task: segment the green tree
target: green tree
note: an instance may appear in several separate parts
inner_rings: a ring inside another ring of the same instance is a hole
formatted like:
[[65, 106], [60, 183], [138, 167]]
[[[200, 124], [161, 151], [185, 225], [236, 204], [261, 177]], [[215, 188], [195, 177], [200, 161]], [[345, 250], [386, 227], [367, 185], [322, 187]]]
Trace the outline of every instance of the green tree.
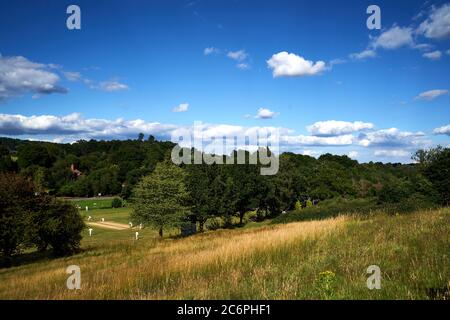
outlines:
[[163, 238], [163, 229], [172, 226], [179, 226], [188, 213], [188, 209], [185, 203], [188, 194], [184, 183], [185, 179], [184, 173], [182, 169], [168, 162], [164, 162], [158, 164], [153, 172], [149, 175], [144, 177], [136, 186], [133, 193], [132, 205], [133, 209], [131, 217], [134, 222], [152, 225], [158, 229], [160, 237]]
[[6, 265], [10, 266], [12, 255], [20, 251], [20, 247], [26, 243], [30, 212], [35, 208], [35, 190], [32, 181], [19, 175], [10, 173], [0, 173], [0, 251], [6, 259]]
[[205, 163], [201, 164], [186, 165], [186, 185], [189, 192], [189, 204], [191, 208], [191, 221], [199, 223], [199, 231], [203, 233], [204, 225], [209, 218], [223, 214], [223, 205], [225, 186], [220, 173], [220, 166], [215, 164], [209, 165]]
[[440, 196], [440, 202], [445, 205], [450, 205], [450, 148], [443, 148], [439, 145], [437, 148], [433, 148], [426, 151], [424, 150], [420, 150], [415, 154], [414, 159], [420, 161], [421, 170], [426, 178], [430, 181]]
[[64, 256], [72, 254], [78, 251], [80, 246], [80, 242], [82, 238], [81, 233], [85, 225], [79, 211], [69, 202], [59, 200], [55, 198], [44, 195], [39, 197], [38, 205], [32, 217], [32, 223], [29, 227], [29, 231], [32, 235], [32, 240], [39, 250], [45, 250], [49, 244], [52, 247], [54, 256]]
[[45, 146], [40, 143], [35, 142], [33, 143], [28, 143], [23, 145], [19, 148], [18, 155], [18, 161], [20, 168], [25, 168], [31, 165], [35, 165], [48, 168], [53, 164], [55, 158], [49, 154], [48, 150]]

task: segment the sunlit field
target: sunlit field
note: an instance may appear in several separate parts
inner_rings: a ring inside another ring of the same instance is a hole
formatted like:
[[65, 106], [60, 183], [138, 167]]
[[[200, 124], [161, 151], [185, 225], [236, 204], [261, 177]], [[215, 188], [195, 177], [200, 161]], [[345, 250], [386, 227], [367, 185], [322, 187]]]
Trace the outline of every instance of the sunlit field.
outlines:
[[[37, 262], [30, 261], [20, 266], [0, 270], [0, 299], [7, 299], [442, 299], [448, 297], [448, 288], [450, 276], [450, 215], [449, 208], [401, 215], [374, 214], [361, 219], [354, 216], [341, 216], [324, 220], [271, 225], [253, 223], [251, 228], [210, 231], [183, 239], [170, 233], [162, 240], [158, 240], [157, 231], [147, 228], [140, 230], [140, 240], [134, 240], [135, 229], [113, 230], [95, 228], [92, 238], [83, 230], [82, 252], [69, 258], [52, 259], [48, 258]], [[81, 267], [81, 290], [68, 290], [66, 286], [66, 267], [74, 264]], [[366, 285], [367, 276], [366, 270], [369, 265], [379, 265], [382, 277], [380, 290], [369, 290]], [[89, 214], [97, 219], [104, 215], [107, 219], [125, 222], [129, 209], [92, 210]], [[324, 286], [320, 273], [327, 271], [329, 285]]]

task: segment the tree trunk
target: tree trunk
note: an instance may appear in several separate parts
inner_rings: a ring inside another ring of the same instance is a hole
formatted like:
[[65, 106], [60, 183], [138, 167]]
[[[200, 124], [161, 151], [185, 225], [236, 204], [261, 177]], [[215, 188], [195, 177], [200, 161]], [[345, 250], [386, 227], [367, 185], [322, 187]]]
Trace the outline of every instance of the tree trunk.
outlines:
[[244, 224], [243, 223], [243, 220], [245, 212], [246, 211], [241, 211], [239, 214], [240, 221], [240, 225]]
[[204, 230], [204, 225], [205, 221], [201, 220], [203, 221], [199, 221], [199, 231], [201, 234]]
[[161, 227], [160, 226], [159, 233], [160, 238], [163, 238], [163, 228]]

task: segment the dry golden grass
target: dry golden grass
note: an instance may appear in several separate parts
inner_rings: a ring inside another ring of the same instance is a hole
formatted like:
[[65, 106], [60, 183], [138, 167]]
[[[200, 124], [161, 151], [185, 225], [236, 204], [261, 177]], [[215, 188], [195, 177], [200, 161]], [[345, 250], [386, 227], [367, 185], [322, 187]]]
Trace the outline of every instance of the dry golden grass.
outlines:
[[[192, 299], [274, 299], [323, 298], [316, 285], [316, 277], [321, 271], [330, 270], [336, 273], [335, 298], [427, 298], [426, 288], [442, 287], [450, 278], [449, 250], [450, 244], [448, 237], [450, 217], [448, 209], [430, 212], [394, 217], [379, 215], [364, 220], [348, 217], [340, 217], [327, 220], [295, 223], [248, 229], [220, 230], [183, 239], [149, 240], [134, 242], [128, 241], [106, 242], [100, 245], [88, 245], [83, 253], [69, 258], [42, 261], [8, 269], [0, 269], [0, 298], [5, 299]], [[383, 290], [371, 293], [365, 286], [366, 277], [365, 270], [369, 264], [379, 264], [383, 272]], [[81, 267], [81, 290], [72, 291], [66, 288], [66, 267], [73, 264]]]
[[[150, 292], [139, 291], [139, 281], [155, 278], [164, 283], [171, 283], [170, 275], [178, 273], [188, 273], [206, 266], [221, 266], [243, 259], [259, 251], [274, 250], [282, 246], [287, 246], [303, 239], [324, 236], [342, 226], [346, 218], [340, 217], [331, 220], [289, 224], [244, 230], [222, 230], [203, 234], [184, 239], [153, 241], [142, 243], [117, 243], [105, 244], [103, 248], [95, 252], [89, 252], [68, 258], [41, 262], [0, 271], [0, 298], [36, 299], [111, 298], [165, 298], [164, 289], [162, 295]], [[80, 266], [82, 277], [82, 289], [76, 292], [67, 290], [65, 283], [67, 276], [65, 272], [66, 267], [73, 264]], [[180, 283], [181, 290], [185, 284]]]

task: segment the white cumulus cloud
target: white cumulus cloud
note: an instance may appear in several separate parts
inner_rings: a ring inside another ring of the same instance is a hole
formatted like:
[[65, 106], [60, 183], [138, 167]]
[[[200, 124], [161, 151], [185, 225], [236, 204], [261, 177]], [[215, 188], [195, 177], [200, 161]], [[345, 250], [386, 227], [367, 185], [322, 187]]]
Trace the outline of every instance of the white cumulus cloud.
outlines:
[[48, 65], [33, 62], [21, 56], [4, 57], [0, 55], [0, 102], [8, 99], [30, 93], [34, 95], [39, 95], [55, 93], [67, 93], [67, 89], [59, 85], [60, 77], [49, 69], [53, 69]]
[[413, 29], [406, 27], [393, 26], [388, 30], [383, 32], [380, 36], [376, 37], [372, 40], [372, 47], [376, 49], [376, 48], [391, 49], [395, 49], [399, 48], [403, 46], [414, 46], [413, 35], [412, 37]]
[[[384, 151], [401, 150], [410, 153], [417, 149], [430, 146], [427, 136], [421, 132], [413, 132], [401, 131], [395, 128], [373, 131], [354, 132], [340, 135], [327, 135], [323, 136], [296, 134], [294, 130], [288, 128], [267, 126], [243, 126], [228, 124], [218, 124], [196, 123], [195, 128], [191, 125], [177, 125], [146, 121], [142, 119], [127, 120], [120, 118], [110, 120], [106, 119], [84, 118], [80, 113], [74, 113], [63, 116], [47, 115], [38, 115], [26, 116], [18, 114], [0, 114], [0, 135], [14, 137], [23, 137], [27, 139], [66, 142], [71, 142], [83, 139], [125, 139], [136, 138], [139, 133], [150, 134], [163, 140], [179, 141], [178, 137], [187, 135], [199, 140], [195, 146], [200, 148], [203, 142], [211, 138], [212, 144], [219, 149], [223, 147], [223, 143], [219, 140], [225, 137], [232, 139], [237, 138], [238, 147], [245, 149], [255, 149], [256, 145], [245, 147], [245, 137], [256, 137], [263, 145], [267, 145], [267, 141], [281, 151], [300, 151], [306, 149], [314, 151], [318, 146], [322, 149], [321, 153], [326, 153], [323, 148], [341, 148], [352, 147], [347, 153], [352, 158], [359, 157], [359, 148], [372, 148], [381, 157], [389, 157]], [[434, 134], [450, 134], [450, 125], [435, 129]], [[371, 126], [363, 125], [355, 125], [351, 122], [347, 122], [353, 125], [354, 130], [363, 130]], [[334, 134], [352, 131], [349, 128], [338, 132], [333, 130], [325, 130], [329, 134]], [[391, 152], [393, 157], [402, 158], [402, 154], [397, 153], [396, 155]], [[267, 139], [260, 135], [267, 133]], [[184, 143], [190, 143], [187, 139]]]
[[431, 12], [429, 16], [425, 21], [421, 23], [417, 30], [418, 32], [423, 34], [425, 37], [433, 39], [444, 39], [450, 37], [450, 4], [448, 3], [438, 8], [433, 7]]
[[437, 128], [436, 127], [433, 131], [434, 134], [442, 135], [446, 135], [450, 136], [450, 124], [448, 125]]
[[381, 146], [388, 147], [398, 147], [398, 146], [415, 148], [425, 145], [430, 142], [426, 138], [425, 133], [421, 132], [417, 132], [401, 131], [396, 128], [392, 128], [388, 129], [384, 129], [365, 133], [361, 133], [358, 138], [359, 140], [359, 145], [365, 147], [377, 147]]
[[359, 121], [351, 122], [331, 120], [327, 121], [320, 121], [313, 124], [307, 127], [307, 130], [314, 136], [338, 136], [366, 130], [375, 128], [372, 123], [367, 123]]
[[262, 119], [271, 119], [276, 116], [276, 112], [269, 110], [271, 109], [263, 108], [259, 108], [255, 117], [255, 118]]
[[307, 60], [300, 56], [293, 53], [289, 53], [285, 51], [273, 55], [267, 62], [268, 66], [272, 71], [274, 77], [292, 77], [311, 76], [319, 74], [326, 69], [325, 62], [321, 61], [314, 62]]

